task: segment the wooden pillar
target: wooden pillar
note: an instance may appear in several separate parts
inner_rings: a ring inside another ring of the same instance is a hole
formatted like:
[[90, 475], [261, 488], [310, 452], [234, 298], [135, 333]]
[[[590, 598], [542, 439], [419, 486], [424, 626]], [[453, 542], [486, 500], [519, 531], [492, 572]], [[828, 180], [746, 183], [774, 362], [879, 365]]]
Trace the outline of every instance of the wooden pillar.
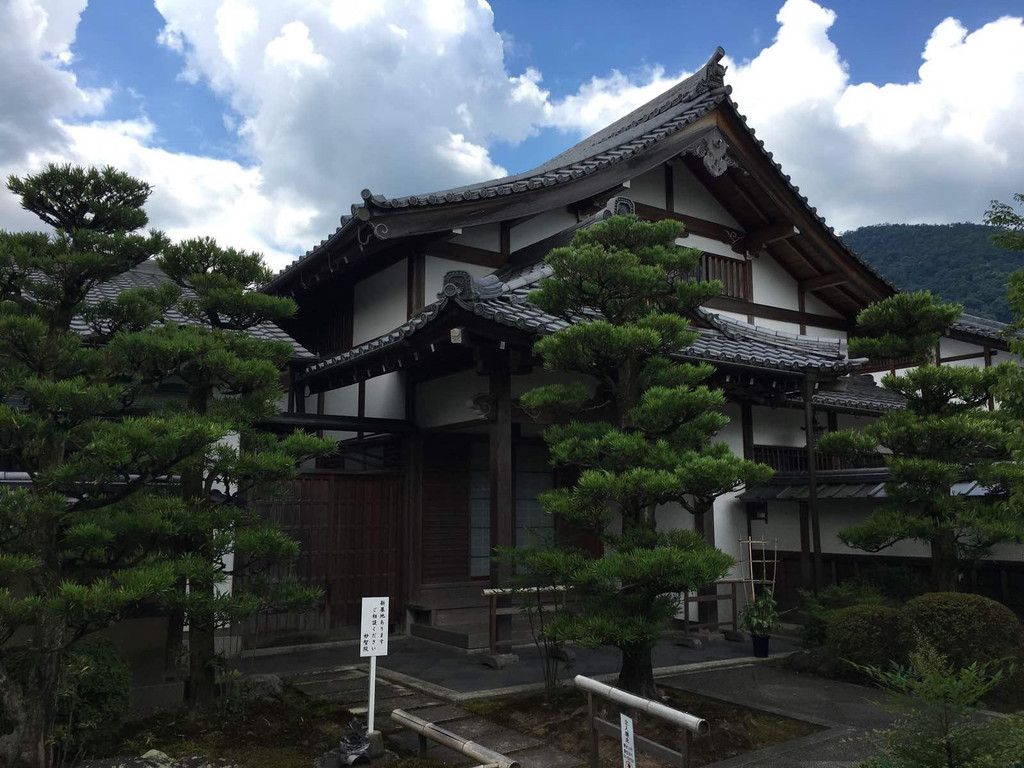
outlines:
[[814, 580], [815, 587], [820, 589], [822, 585], [823, 572], [819, 515], [817, 493], [817, 478], [816, 439], [814, 427], [814, 414], [813, 397], [815, 385], [815, 377], [811, 374], [807, 374], [804, 379], [803, 394], [805, 415], [806, 451], [808, 482], [808, 499], [807, 504], [810, 520], [813, 546]]
[[[418, 600], [422, 579], [422, 489], [423, 467], [423, 435], [418, 430], [405, 437], [405, 479], [406, 511], [403, 528], [402, 557], [403, 555], [405, 604]], [[416, 422], [415, 405], [416, 382], [412, 374], [406, 373], [406, 395], [405, 414], [407, 421]]]
[[[507, 357], [496, 361], [490, 375], [490, 393], [494, 415], [489, 434], [490, 496], [490, 534], [492, 553], [496, 547], [508, 548], [514, 546], [514, 520], [513, 495], [511, 385], [511, 378]], [[498, 653], [507, 653], [511, 651], [511, 614], [498, 617], [496, 637]], [[511, 565], [492, 560], [490, 574], [491, 587], [506, 587], [511, 574]], [[511, 606], [511, 598], [503, 597], [498, 600], [498, 607]]]
[[810, 541], [808, 506], [807, 503], [800, 501], [799, 506], [800, 552], [801, 582], [801, 586], [806, 589], [812, 588]]

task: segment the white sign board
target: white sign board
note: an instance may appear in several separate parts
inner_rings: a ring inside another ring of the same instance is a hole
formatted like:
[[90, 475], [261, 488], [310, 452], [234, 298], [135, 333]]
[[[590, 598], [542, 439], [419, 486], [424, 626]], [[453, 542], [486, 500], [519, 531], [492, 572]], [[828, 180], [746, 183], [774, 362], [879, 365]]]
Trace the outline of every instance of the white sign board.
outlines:
[[367, 657], [386, 656], [388, 652], [388, 621], [389, 597], [363, 597], [362, 601], [360, 657]]
[[631, 718], [624, 714], [620, 714], [621, 724], [621, 736], [622, 750], [623, 768], [636, 768], [633, 729], [633, 722]]

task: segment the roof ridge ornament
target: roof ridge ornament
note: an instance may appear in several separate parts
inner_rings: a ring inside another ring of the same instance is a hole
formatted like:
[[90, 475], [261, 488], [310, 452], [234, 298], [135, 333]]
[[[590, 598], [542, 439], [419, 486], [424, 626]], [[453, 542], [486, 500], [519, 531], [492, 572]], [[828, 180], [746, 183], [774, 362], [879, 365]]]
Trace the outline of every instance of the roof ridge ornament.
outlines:
[[709, 174], [715, 178], [720, 177], [731, 167], [737, 165], [736, 161], [729, 153], [729, 145], [724, 136], [717, 128], [713, 128], [696, 141], [683, 149], [679, 155], [686, 155], [691, 154], [702, 159], [705, 167]]

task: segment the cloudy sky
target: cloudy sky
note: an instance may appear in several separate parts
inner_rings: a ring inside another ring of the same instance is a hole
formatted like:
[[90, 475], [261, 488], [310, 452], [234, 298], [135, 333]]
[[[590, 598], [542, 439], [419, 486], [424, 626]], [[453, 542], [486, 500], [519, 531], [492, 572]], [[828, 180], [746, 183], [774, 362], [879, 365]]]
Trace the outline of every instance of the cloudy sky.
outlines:
[[[1019, 0], [901, 0], [652, 2], [510, 0], [354, 0], [0, 0], [0, 173], [25, 173], [52, 161], [117, 165], [156, 186], [149, 207], [152, 223], [175, 237], [210, 233], [226, 244], [261, 250], [279, 267], [331, 232], [364, 186], [386, 195], [417, 193], [529, 169], [660, 92], [702, 64], [718, 44], [726, 47], [733, 97], [784, 168], [835, 228], [843, 230], [870, 223], [978, 221], [992, 198], [1008, 199], [1024, 186], [1024, 27]], [[36, 226], [11, 195], [1, 194], [0, 228], [21, 229]]]

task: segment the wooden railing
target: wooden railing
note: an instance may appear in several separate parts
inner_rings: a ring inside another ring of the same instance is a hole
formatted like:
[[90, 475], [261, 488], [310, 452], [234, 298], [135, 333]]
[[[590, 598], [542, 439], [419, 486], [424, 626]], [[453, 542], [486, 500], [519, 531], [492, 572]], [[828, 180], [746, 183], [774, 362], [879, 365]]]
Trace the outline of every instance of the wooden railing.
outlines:
[[[770, 466], [780, 472], [807, 472], [807, 456], [805, 448], [754, 444], [751, 460]], [[815, 453], [817, 471], [874, 468], [885, 467], [885, 461], [882, 453], [854, 460], [847, 459], [820, 452]]]
[[748, 278], [749, 262], [743, 260], [706, 252], [702, 252], [699, 264], [699, 279], [706, 280], [718, 280], [722, 282], [722, 296], [745, 300], [749, 300], [748, 289]]

